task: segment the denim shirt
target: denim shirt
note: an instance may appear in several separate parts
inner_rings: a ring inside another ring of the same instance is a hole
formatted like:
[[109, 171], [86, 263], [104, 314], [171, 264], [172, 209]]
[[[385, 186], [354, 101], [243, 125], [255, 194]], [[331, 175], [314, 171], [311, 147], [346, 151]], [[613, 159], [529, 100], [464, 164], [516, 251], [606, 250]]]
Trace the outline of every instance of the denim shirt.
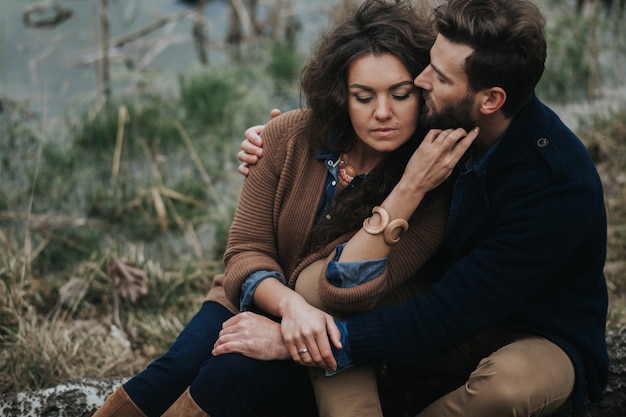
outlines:
[[[354, 262], [339, 262], [338, 259], [345, 244], [338, 245], [336, 258], [328, 264], [327, 275], [330, 283], [336, 286], [345, 288], [355, 286], [367, 281], [381, 274], [386, 267], [387, 258]], [[337, 188], [340, 157], [338, 152], [319, 151], [316, 156], [318, 160], [323, 161], [328, 170], [328, 175], [322, 195], [316, 212], [315, 223], [317, 224], [323, 220], [332, 204]], [[254, 294], [258, 286], [264, 279], [275, 278], [287, 285], [285, 277], [277, 271], [260, 270], [253, 273], [242, 283], [240, 294], [240, 312], [254, 310]], [[343, 192], [348, 192], [362, 182], [366, 175], [362, 174], [355, 177]]]
[[461, 230], [467, 223], [466, 217], [470, 214], [463, 208], [467, 206], [469, 200], [473, 198], [483, 198], [483, 191], [482, 184], [487, 173], [487, 169], [491, 156], [499, 146], [502, 137], [506, 132], [506, 130], [495, 143], [477, 162], [473, 160], [471, 149], [465, 154], [457, 164], [458, 176], [454, 184], [445, 237], [446, 242], [453, 243], [457, 241], [457, 237]]

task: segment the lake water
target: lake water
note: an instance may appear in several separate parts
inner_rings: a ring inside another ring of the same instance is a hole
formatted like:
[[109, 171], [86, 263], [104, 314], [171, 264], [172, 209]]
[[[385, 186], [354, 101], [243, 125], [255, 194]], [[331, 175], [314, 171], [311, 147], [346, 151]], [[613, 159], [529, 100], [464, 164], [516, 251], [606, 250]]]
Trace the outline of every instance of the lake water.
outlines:
[[[49, 116], [62, 116], [66, 111], [84, 103], [91, 104], [96, 96], [96, 77], [93, 63], [94, 54], [94, 5], [99, 5], [102, 0], [55, 0], [58, 5], [73, 10], [72, 18], [51, 29], [26, 27], [22, 20], [24, 9], [42, 0], [0, 0], [0, 96], [17, 102], [40, 117], [45, 113]], [[153, 52], [154, 58], [146, 61], [148, 70], [158, 73], [159, 88], [170, 88], [175, 91], [177, 74], [199, 64], [192, 37], [192, 20], [188, 17], [179, 20], [121, 48], [117, 53], [130, 56], [136, 66], [142, 64], [142, 57]], [[162, 18], [175, 15], [190, 7], [177, 0], [109, 0], [112, 39], [134, 32]], [[338, 0], [293, 0], [295, 14], [302, 27], [298, 37], [300, 49], [305, 52], [309, 50], [310, 43], [327, 23]], [[222, 43], [229, 16], [228, 0], [210, 0], [203, 13], [208, 24], [207, 31], [210, 42]], [[136, 83], [139, 76], [137, 70], [128, 70], [123, 63], [116, 61], [111, 65], [112, 80], [126, 80], [127, 86]], [[616, 103], [612, 95], [623, 97], [625, 87], [610, 85], [603, 97], [605, 102]], [[259, 0], [259, 15], [263, 19], [278, 0]], [[209, 48], [209, 59], [213, 64], [227, 59], [219, 48]]]
[[[96, 79], [93, 61], [95, 54], [94, 35], [94, 8], [100, 6], [100, 0], [56, 0], [56, 4], [73, 11], [71, 18], [53, 28], [39, 28], [27, 27], [22, 20], [23, 10], [37, 2], [24, 0], [0, 0], [0, 96], [26, 105], [29, 110], [39, 115], [60, 116], [68, 107], [91, 101], [96, 97]], [[118, 53], [130, 56], [136, 66], [142, 64], [142, 58], [147, 62], [147, 69], [158, 71], [162, 84], [175, 86], [176, 74], [199, 64], [192, 37], [192, 18], [185, 17], [119, 49]], [[134, 32], [159, 19], [177, 14], [190, 7], [176, 0], [108, 0], [111, 19], [111, 39]], [[295, 0], [294, 11], [302, 25], [302, 31], [299, 38], [301, 48], [306, 49], [318, 32], [328, 21], [330, 0], [315, 1]], [[224, 35], [229, 17], [228, 0], [211, 0], [204, 10], [204, 17], [208, 23], [207, 32], [210, 41], [220, 43], [224, 41]], [[115, 79], [132, 78], [133, 74], [122, 62], [116, 61], [111, 65], [111, 77]], [[275, 1], [261, 0], [258, 5], [260, 18], [266, 17]], [[217, 49], [209, 48], [209, 62], [218, 62], [227, 58]], [[152, 54], [153, 59], [147, 59], [147, 54]]]

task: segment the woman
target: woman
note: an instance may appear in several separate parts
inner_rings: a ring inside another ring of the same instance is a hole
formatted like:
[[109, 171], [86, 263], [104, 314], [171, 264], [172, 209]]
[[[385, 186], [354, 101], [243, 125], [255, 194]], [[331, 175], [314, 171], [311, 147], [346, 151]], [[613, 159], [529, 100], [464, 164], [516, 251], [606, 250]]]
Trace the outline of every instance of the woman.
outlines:
[[[294, 290], [301, 276], [313, 277], [307, 281], [324, 308], [343, 315], [402, 299], [426, 286], [432, 276], [418, 273], [442, 243], [449, 198], [445, 188], [438, 189], [408, 205], [401, 197], [403, 188], [396, 186], [421, 136], [416, 132], [421, 98], [413, 85], [413, 79], [426, 65], [433, 38], [426, 23], [412, 11], [409, 3], [387, 3], [383, 0], [368, 0], [355, 12], [323, 36], [303, 74], [302, 87], [309, 109], [286, 113], [268, 124], [264, 133], [265, 157], [251, 171], [242, 191], [224, 259], [225, 273], [217, 277], [201, 308], [167, 352], [113, 394], [94, 416], [213, 416], [246, 416], [253, 407], [281, 404], [285, 407], [300, 405], [310, 392], [307, 369], [288, 361], [258, 361], [239, 354], [212, 356], [211, 348], [217, 340], [223, 322], [244, 310], [259, 311], [281, 320], [281, 331], [292, 358], [301, 364], [334, 367], [326, 329], [333, 316], [313, 307]], [[340, 342], [333, 336], [334, 348], [340, 348]], [[379, 408], [369, 415], [381, 414]]]

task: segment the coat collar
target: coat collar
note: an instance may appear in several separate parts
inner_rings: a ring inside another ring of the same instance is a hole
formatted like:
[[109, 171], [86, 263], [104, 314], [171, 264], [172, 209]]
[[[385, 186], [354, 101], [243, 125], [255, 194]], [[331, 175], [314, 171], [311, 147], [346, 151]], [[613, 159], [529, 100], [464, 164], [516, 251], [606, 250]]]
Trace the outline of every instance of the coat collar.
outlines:
[[499, 170], [518, 165], [527, 159], [530, 153], [534, 152], [537, 148], [543, 149], [550, 144], [551, 138], [549, 134], [550, 115], [550, 111], [534, 94], [531, 99], [520, 111], [513, 119], [508, 128], [494, 146], [493, 151], [486, 154], [487, 159], [486, 163], [490, 169]]

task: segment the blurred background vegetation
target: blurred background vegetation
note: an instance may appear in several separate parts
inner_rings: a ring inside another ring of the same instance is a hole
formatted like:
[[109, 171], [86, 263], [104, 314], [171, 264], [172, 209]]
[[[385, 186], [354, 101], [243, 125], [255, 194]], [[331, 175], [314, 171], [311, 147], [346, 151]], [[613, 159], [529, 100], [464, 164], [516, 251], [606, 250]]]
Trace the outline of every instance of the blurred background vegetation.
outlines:
[[[215, 62], [207, 60], [200, 19], [191, 38], [198, 51], [198, 61], [177, 75], [175, 88], [164, 88], [158, 72], [133, 68], [108, 72], [119, 65], [104, 59], [93, 62], [99, 69], [93, 97], [51, 119], [44, 113], [33, 114], [27, 104], [0, 94], [0, 393], [44, 388], [75, 377], [131, 376], [165, 350], [197, 309], [214, 276], [222, 270], [221, 259], [243, 179], [237, 172], [236, 156], [245, 128], [266, 121], [271, 108], [291, 109], [299, 106], [298, 76], [309, 49], [298, 47], [299, 32], [306, 18], [290, 0], [269, 1], [272, 12], [260, 17], [256, 12], [257, 2], [244, 2], [249, 20], [232, 19], [220, 48], [226, 58]], [[548, 18], [549, 55], [546, 72], [537, 90], [539, 97], [553, 106], [582, 138], [592, 155], [603, 178], [610, 225], [606, 271], [612, 306], [607, 321], [608, 331], [620, 331], [626, 322], [624, 295], [626, 291], [626, 91], [624, 86], [626, 47], [624, 40], [623, 1], [590, 1], [548, 0], [539, 4]], [[347, 0], [329, 0], [325, 11], [329, 19]], [[200, 15], [207, 2], [201, 1], [189, 10]], [[421, 7], [431, 7], [436, 1], [413, 0]], [[106, 33], [104, 19], [93, 22]]]

